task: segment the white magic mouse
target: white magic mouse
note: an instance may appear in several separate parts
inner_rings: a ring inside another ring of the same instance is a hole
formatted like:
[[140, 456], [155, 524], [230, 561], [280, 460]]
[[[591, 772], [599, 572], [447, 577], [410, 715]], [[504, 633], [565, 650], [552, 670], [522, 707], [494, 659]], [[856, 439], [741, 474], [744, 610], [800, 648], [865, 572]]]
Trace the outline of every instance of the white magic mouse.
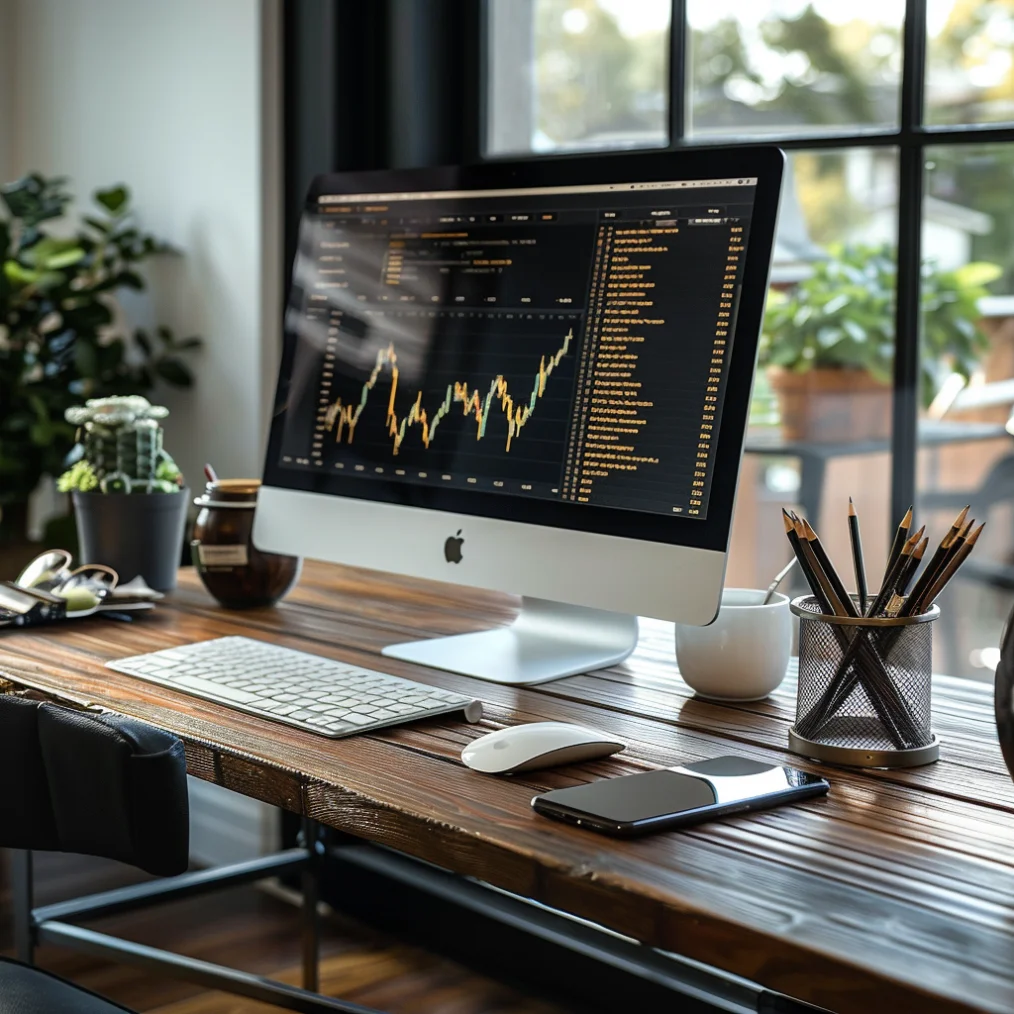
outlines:
[[540, 722], [508, 727], [478, 738], [464, 748], [461, 755], [463, 763], [473, 769], [484, 773], [495, 774], [532, 770], [608, 756], [624, 749], [625, 744], [614, 736], [584, 726], [561, 722]]

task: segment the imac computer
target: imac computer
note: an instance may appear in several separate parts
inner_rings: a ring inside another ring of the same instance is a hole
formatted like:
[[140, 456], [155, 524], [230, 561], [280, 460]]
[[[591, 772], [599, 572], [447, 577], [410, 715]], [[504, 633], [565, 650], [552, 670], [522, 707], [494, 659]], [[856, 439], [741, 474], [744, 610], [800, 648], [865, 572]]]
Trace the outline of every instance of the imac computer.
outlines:
[[285, 322], [285, 345], [253, 539], [263, 549], [522, 595], [519, 615], [511, 627], [388, 647], [388, 656], [508, 684], [536, 683], [618, 663], [636, 646], [638, 614], [697, 625], [712, 622], [719, 606], [785, 157], [777, 149], [758, 147], [708, 152], [630, 154], [320, 176], [310, 187], [302, 217]]

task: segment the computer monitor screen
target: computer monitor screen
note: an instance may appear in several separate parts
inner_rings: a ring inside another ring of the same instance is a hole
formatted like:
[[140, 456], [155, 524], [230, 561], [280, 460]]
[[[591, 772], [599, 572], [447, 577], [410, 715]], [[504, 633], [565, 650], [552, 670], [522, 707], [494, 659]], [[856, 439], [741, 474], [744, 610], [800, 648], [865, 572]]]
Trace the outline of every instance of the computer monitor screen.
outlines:
[[[286, 320], [286, 338], [256, 534], [273, 546], [396, 571], [678, 619], [692, 600], [699, 623], [713, 616], [722, 579], [776, 215], [783, 157], [776, 149], [733, 149], [720, 153], [661, 154], [323, 176], [314, 181], [303, 209]], [[706, 551], [682, 562], [710, 567], [694, 593], [661, 589], [678, 557], [654, 554], [657, 546]], [[449, 544], [455, 536], [472, 539], [463, 561]], [[593, 553], [602, 571], [576, 578]], [[629, 568], [623, 596], [608, 583]], [[606, 536], [593, 543], [573, 541], [575, 536]], [[635, 561], [630, 544], [646, 544]]]
[[670, 518], [707, 519], [757, 182], [754, 176], [428, 192], [318, 193], [302, 218], [299, 267], [287, 328], [297, 337], [276, 473], [309, 473], [328, 490], [347, 496], [427, 503], [426, 490], [484, 493], [500, 500], [565, 505], [577, 525], [588, 506]]

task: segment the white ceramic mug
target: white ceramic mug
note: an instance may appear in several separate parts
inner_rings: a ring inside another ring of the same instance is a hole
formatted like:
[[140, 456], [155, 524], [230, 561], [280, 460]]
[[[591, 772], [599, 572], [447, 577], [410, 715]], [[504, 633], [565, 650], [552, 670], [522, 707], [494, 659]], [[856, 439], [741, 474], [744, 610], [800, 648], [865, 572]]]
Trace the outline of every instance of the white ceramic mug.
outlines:
[[749, 701], [762, 699], [778, 687], [784, 678], [791, 654], [792, 628], [788, 597], [777, 592], [765, 606], [766, 590], [724, 589], [718, 617], [713, 624], [703, 627], [677, 624], [675, 630], [677, 664], [684, 680], [699, 696], [726, 701]]

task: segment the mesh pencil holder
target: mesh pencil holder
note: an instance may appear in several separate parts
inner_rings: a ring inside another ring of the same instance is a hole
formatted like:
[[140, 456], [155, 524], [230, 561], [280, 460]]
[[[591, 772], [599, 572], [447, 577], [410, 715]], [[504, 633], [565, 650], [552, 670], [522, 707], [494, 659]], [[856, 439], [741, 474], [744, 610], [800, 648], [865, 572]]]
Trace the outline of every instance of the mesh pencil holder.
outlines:
[[789, 748], [801, 755], [826, 762], [865, 767], [909, 767], [934, 762], [939, 756], [939, 743], [931, 729], [932, 623], [941, 611], [935, 606], [920, 616], [889, 618], [841, 617], [823, 614], [815, 598], [807, 596], [792, 601], [791, 609], [800, 619], [796, 722], [789, 732]]

